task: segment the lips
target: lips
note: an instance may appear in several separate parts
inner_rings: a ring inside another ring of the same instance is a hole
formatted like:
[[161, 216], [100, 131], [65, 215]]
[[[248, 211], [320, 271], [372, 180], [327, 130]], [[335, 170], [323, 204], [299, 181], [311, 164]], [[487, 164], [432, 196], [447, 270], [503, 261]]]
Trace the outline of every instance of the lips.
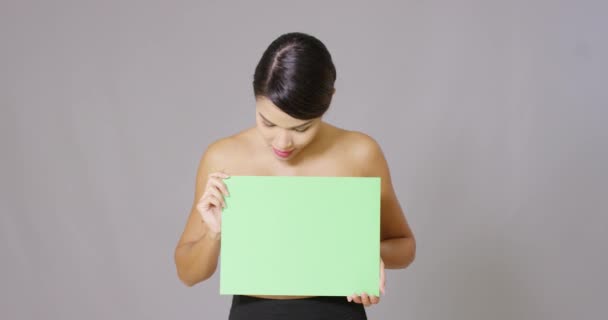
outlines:
[[273, 147], [273, 150], [276, 155], [282, 158], [286, 158], [290, 156], [288, 155], [291, 155], [293, 151], [293, 149], [288, 151], [285, 151], [279, 150]]

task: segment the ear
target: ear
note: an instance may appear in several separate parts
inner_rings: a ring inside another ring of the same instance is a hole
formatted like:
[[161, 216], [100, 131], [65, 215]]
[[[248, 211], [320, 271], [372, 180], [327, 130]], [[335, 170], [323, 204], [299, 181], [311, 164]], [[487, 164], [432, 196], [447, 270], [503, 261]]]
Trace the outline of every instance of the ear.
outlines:
[[336, 90], [335, 86], [333, 89], [332, 96], [335, 94]]

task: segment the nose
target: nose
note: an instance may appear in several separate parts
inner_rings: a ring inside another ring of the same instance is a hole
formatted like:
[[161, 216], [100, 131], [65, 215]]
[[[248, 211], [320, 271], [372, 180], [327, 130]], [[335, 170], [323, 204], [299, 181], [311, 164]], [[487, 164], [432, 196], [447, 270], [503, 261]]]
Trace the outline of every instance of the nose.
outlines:
[[288, 150], [292, 148], [293, 144], [290, 133], [286, 130], [280, 130], [280, 131], [275, 138], [274, 145], [275, 147], [280, 149], [281, 150]]

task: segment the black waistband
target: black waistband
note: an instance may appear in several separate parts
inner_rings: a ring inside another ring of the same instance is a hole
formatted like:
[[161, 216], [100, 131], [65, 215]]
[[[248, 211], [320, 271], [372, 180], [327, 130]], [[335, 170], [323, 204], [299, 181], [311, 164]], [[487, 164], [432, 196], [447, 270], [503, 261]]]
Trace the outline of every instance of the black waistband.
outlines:
[[327, 319], [338, 320], [346, 319], [357, 320], [362, 320], [367, 319], [365, 309], [362, 304], [358, 304], [353, 302], [348, 302], [346, 297], [340, 296], [318, 296], [306, 298], [282, 299], [272, 299], [255, 297], [243, 295], [234, 295], [229, 320], [241, 320], [245, 319], [252, 320], [270, 320], [281, 319], [298, 320], [302, 319], [311, 320], [323, 320]]

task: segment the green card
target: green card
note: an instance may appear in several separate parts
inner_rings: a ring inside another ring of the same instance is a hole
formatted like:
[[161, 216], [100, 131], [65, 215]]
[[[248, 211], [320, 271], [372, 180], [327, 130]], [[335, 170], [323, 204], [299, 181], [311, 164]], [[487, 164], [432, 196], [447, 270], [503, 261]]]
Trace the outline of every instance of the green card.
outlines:
[[379, 297], [380, 241], [380, 177], [328, 177], [234, 176], [224, 180], [230, 193], [222, 217], [222, 230], [220, 270], [220, 294], [342, 296], [365, 292]]

